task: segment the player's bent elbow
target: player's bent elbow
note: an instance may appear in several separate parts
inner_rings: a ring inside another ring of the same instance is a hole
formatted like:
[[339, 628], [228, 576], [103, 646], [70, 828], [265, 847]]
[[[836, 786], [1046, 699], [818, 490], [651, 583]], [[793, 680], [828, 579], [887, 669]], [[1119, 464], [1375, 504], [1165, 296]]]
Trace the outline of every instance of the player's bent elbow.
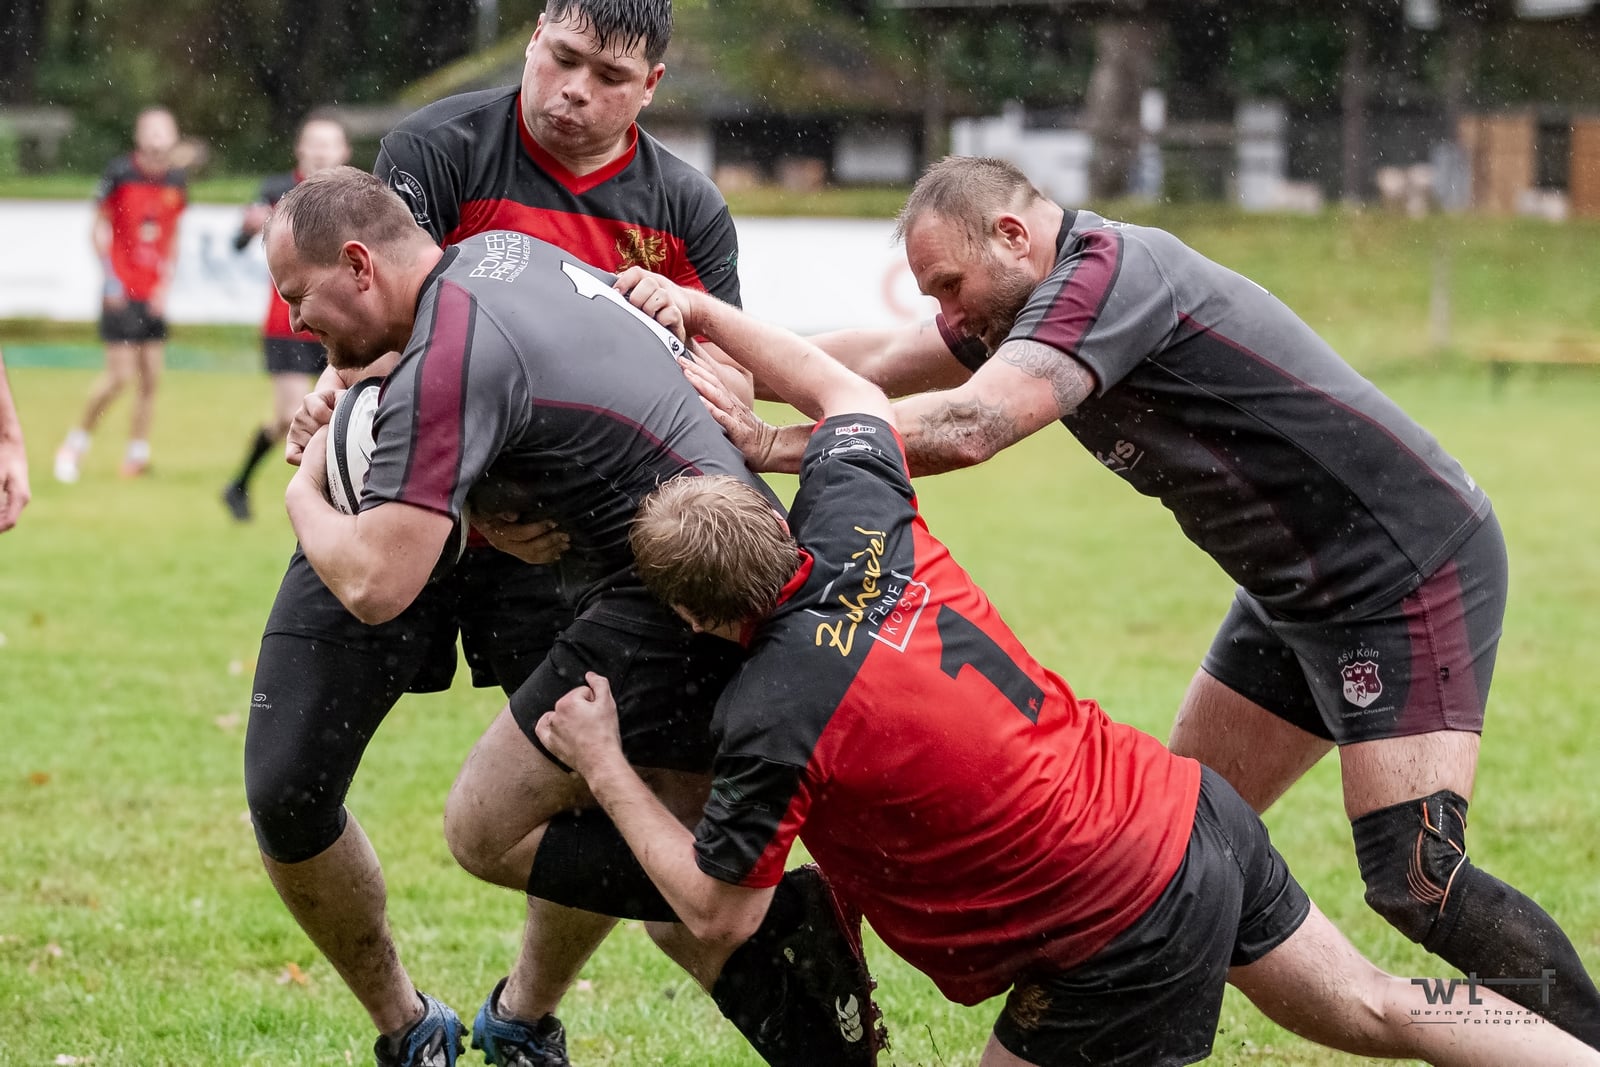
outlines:
[[389, 622], [402, 613], [413, 598], [402, 598], [393, 590], [380, 586], [365, 585], [340, 592], [340, 598], [347, 610], [364, 625], [374, 626]]

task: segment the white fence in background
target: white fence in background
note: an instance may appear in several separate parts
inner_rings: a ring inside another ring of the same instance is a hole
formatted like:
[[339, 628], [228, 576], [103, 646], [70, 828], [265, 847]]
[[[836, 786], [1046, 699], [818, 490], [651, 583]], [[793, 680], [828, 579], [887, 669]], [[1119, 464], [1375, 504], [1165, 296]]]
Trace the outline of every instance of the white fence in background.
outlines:
[[[803, 333], [853, 326], [883, 326], [930, 317], [937, 305], [919, 294], [905, 263], [902, 248], [892, 242], [892, 222], [875, 220], [738, 218], [741, 251], [740, 268], [745, 307], [753, 313]], [[0, 318], [33, 317], [71, 321], [93, 321], [99, 313], [100, 269], [91, 246], [92, 208], [85, 202], [0, 202]], [[177, 275], [169, 302], [169, 318], [176, 323], [258, 323], [264, 313], [268, 276], [259, 241], [236, 253], [232, 244], [241, 210], [221, 205], [194, 205], [182, 217]]]

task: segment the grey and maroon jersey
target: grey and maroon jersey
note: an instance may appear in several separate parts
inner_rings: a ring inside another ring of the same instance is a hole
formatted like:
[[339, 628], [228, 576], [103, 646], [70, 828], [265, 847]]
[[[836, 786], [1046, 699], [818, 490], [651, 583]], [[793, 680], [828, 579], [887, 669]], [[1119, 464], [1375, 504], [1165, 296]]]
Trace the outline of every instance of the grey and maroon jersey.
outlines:
[[443, 245], [492, 229], [513, 229], [556, 244], [590, 264], [615, 273], [637, 264], [691, 288], [702, 289], [737, 307], [740, 302], [736, 229], [720, 192], [706, 176], [669, 152], [635, 125], [624, 153], [601, 169], [582, 176], [572, 174], [533, 139], [521, 117], [519, 89], [515, 87], [457, 95], [432, 103], [401, 122], [383, 141], [373, 172], [407, 200], [419, 225]]
[[573, 542], [556, 566], [564, 598], [574, 603], [622, 576], [632, 564], [627, 529], [641, 499], [665, 480], [683, 473], [736, 475], [776, 501], [706, 411], [677, 364], [684, 346], [610, 288], [613, 278], [552, 245], [513, 231], [491, 231], [451, 246], [421, 289], [413, 332], [396, 368], [385, 381], [376, 417], [374, 455], [361, 503], [363, 509], [394, 500], [460, 518], [470, 497], [473, 510], [557, 521]]
[[1055, 268], [1030, 296], [1008, 339], [1041, 342], [1077, 358], [1095, 373], [1098, 388], [1063, 424], [1099, 459], [1141, 493], [1159, 498], [1174, 514], [1187, 536], [1213, 558], [1237, 583], [1275, 612], [1290, 618], [1327, 618], [1391, 602], [1418, 586], [1471, 534], [1491, 508], [1486, 495], [1433, 437], [1345, 362], [1288, 308], [1261, 286], [1203, 257], [1167, 232], [1068, 211], [1061, 227]]

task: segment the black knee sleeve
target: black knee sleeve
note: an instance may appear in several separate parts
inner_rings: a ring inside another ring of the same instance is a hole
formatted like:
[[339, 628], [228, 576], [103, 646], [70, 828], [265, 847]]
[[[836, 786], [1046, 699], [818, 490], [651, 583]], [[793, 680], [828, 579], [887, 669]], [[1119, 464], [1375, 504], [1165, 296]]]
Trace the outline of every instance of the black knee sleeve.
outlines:
[[535, 856], [527, 887], [528, 894], [561, 905], [620, 918], [677, 923], [677, 916], [648, 876], [609, 817], [601, 809], [561, 814], [549, 822]]
[[1411, 940], [1425, 946], [1447, 904], [1456, 877], [1468, 866], [1464, 838], [1468, 802], [1452, 791], [1445, 790], [1363, 815], [1351, 823], [1367, 904]]

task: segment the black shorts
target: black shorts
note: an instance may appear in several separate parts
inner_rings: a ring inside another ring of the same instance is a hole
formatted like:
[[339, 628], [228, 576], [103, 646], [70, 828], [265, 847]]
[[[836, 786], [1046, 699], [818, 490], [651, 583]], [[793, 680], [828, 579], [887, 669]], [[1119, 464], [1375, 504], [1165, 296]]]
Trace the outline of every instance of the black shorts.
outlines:
[[562, 599], [551, 571], [523, 563], [490, 547], [469, 548], [455, 568], [438, 580], [427, 584], [412, 605], [391, 621], [370, 627], [354, 617], [324, 584], [297, 547], [270, 614], [263, 636], [286, 635], [316, 639], [325, 651], [318, 668], [338, 676], [340, 648], [391, 658], [402, 677], [400, 687], [405, 692], [437, 692], [451, 687], [457, 664], [456, 640], [459, 635], [475, 687], [500, 685], [508, 694], [520, 686], [546, 654], [558, 633], [573, 619], [573, 609]]
[[1064, 972], [1027, 975], [1012, 990], [994, 1029], [997, 1040], [1014, 1055], [1043, 1066], [1092, 1064], [1107, 1067], [1169, 1067], [1196, 1062], [1210, 1056], [1229, 968], [1256, 962], [1291, 936], [1308, 916], [1311, 903], [1272, 844], [1262, 821], [1220, 776], [1204, 768], [1194, 824], [1185, 858], [1164, 892], [1142, 917], [1089, 960]]
[[320, 342], [302, 340], [294, 338], [264, 337], [263, 344], [265, 369], [270, 374], [281, 374], [292, 373], [319, 376], [326, 367], [326, 350]]
[[586, 684], [585, 673], [591, 671], [607, 677], [617, 702], [623, 752], [634, 765], [709, 774], [715, 752], [711, 729], [712, 715], [721, 690], [745, 657], [736, 643], [706, 634], [697, 634], [641, 587], [627, 587], [602, 593], [557, 639], [549, 655], [510, 699], [510, 709], [526, 735], [546, 756], [565, 768], [535, 737], [534, 725], [568, 690]]
[[1339, 745], [1441, 731], [1481, 732], [1505, 609], [1508, 573], [1505, 547], [1498, 521], [1492, 513], [1443, 566], [1403, 599], [1355, 618], [1310, 622], [1279, 619], [1241, 588], [1201, 666], [1214, 678], [1297, 727]]
[[167, 324], [165, 318], [154, 313], [145, 301], [128, 301], [118, 306], [103, 302], [99, 326], [99, 335], [102, 341], [109, 343], [139, 343], [163, 341], [167, 338]]

